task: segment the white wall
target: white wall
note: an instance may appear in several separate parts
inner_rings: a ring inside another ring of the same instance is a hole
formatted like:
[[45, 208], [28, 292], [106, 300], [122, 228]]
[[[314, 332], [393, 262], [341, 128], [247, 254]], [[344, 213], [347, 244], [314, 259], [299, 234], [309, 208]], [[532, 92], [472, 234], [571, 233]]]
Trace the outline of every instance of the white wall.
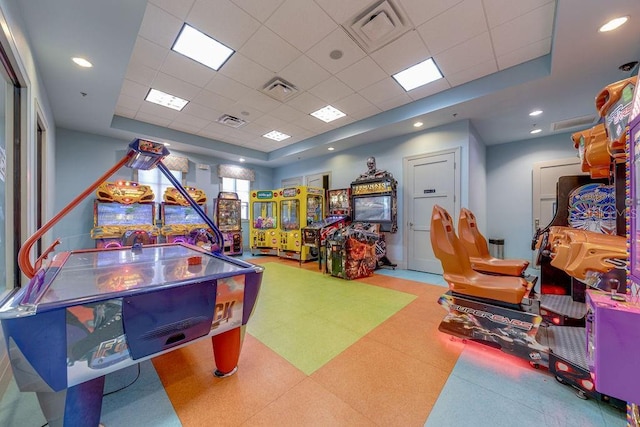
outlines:
[[[403, 218], [403, 158], [420, 154], [441, 151], [461, 147], [461, 206], [469, 206], [470, 196], [470, 182], [472, 178], [469, 171], [470, 155], [470, 130], [468, 121], [460, 121], [455, 123], [353, 148], [319, 158], [299, 161], [294, 164], [276, 169], [273, 176], [272, 188], [279, 187], [281, 180], [286, 178], [311, 175], [325, 171], [332, 171], [332, 189], [348, 188], [353, 180], [361, 173], [367, 171], [366, 160], [369, 156], [375, 156], [377, 168], [391, 172], [398, 182], [398, 232], [393, 234], [388, 233], [386, 237], [388, 257], [401, 267], [406, 266], [406, 262], [403, 258], [403, 244], [402, 239], [404, 223]], [[481, 200], [485, 198], [484, 178], [482, 177], [484, 169], [483, 146], [479, 140], [474, 140], [474, 156], [473, 179], [480, 183], [480, 187], [474, 189], [474, 206], [482, 209]]]
[[530, 247], [533, 234], [532, 223], [532, 178], [533, 164], [540, 161], [552, 160], [572, 157], [578, 155], [570, 138], [571, 133], [566, 133], [529, 140], [491, 146], [487, 147], [487, 228], [483, 233], [486, 237], [505, 238], [505, 257], [530, 259], [532, 254]]

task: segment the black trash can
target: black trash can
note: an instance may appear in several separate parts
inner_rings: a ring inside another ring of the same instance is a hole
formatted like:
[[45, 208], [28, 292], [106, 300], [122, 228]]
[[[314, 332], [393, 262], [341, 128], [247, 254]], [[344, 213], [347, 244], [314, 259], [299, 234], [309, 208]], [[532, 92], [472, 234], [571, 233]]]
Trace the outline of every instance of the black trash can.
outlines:
[[496, 238], [489, 238], [489, 251], [491, 256], [495, 258], [504, 259], [504, 239]]

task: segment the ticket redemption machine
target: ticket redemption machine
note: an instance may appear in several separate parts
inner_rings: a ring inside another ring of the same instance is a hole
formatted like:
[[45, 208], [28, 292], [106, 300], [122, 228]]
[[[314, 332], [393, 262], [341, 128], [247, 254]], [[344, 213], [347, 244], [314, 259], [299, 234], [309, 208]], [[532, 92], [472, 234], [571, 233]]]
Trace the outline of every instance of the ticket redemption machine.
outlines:
[[[161, 223], [160, 234], [164, 237], [164, 241], [170, 243], [178, 243], [183, 242], [211, 249], [212, 233], [208, 226], [175, 187], [168, 187], [163, 196], [163, 202], [161, 205]], [[206, 205], [207, 199], [206, 194], [202, 190], [192, 187], [183, 187], [190, 196], [203, 210], [206, 214]]]
[[313, 254], [310, 247], [303, 245], [303, 234], [302, 229], [311, 223], [321, 221], [324, 217], [324, 210], [325, 197], [323, 188], [300, 186], [287, 188], [280, 190], [280, 243], [278, 250], [278, 256], [286, 258], [299, 260], [301, 262], [316, 258], [318, 254]]
[[240, 255], [243, 251], [241, 216], [241, 201], [235, 192], [220, 192], [214, 202], [214, 221], [222, 233], [224, 238], [224, 242], [223, 253], [227, 255]]
[[142, 243], [147, 244], [156, 243], [160, 230], [156, 226], [156, 209], [153, 192], [149, 186], [140, 184], [135, 182], [119, 180], [114, 182], [104, 182], [96, 189], [96, 199], [94, 203], [94, 226], [91, 231], [91, 238], [95, 240], [96, 248], [109, 248], [125, 246], [131, 246], [136, 243]]
[[278, 251], [280, 235], [279, 222], [279, 208], [280, 190], [257, 190], [250, 193], [250, 234], [250, 249], [252, 255], [278, 255]]
[[360, 222], [377, 225], [380, 236], [376, 244], [376, 252], [378, 259], [378, 267], [387, 266], [395, 268], [396, 264], [392, 263], [386, 256], [386, 246], [383, 232], [395, 233], [397, 230], [397, 182], [390, 173], [385, 173], [380, 177], [364, 178], [360, 178], [351, 183], [351, 198], [352, 220], [355, 222]]

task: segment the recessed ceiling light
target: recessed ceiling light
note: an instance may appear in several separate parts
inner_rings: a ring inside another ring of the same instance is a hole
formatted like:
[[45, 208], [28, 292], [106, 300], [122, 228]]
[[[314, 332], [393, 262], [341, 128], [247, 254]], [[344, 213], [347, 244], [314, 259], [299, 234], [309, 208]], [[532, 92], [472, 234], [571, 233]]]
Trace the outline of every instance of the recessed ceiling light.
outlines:
[[220, 68], [235, 51], [224, 45], [207, 35], [186, 24], [185, 24], [171, 49], [186, 56], [216, 71]]
[[543, 113], [543, 111], [541, 110], [534, 110], [529, 113], [529, 116], [537, 116]]
[[240, 163], [241, 162], [245, 162], [245, 159], [243, 158], [239, 158]]
[[534, 129], [529, 132], [532, 134], [536, 134], [541, 132], [542, 130], [538, 128], [539, 129]]
[[422, 125], [423, 127], [423, 122], [418, 121], [414, 123], [413, 126], [417, 128], [421, 127]]
[[328, 123], [342, 117], [346, 116], [346, 114], [335, 108], [329, 105], [309, 114], [327, 123]]
[[281, 141], [285, 139], [290, 138], [290, 135], [288, 135], [274, 130], [262, 136], [276, 141]]
[[606, 32], [611, 31], [616, 29], [625, 23], [626, 23], [629, 17], [627, 16], [622, 16], [624, 17], [619, 17], [611, 20], [606, 23], [599, 28], [599, 32]]
[[170, 108], [179, 111], [181, 111], [188, 102], [188, 101], [183, 99], [163, 92], [155, 89], [150, 89], [150, 90], [145, 100], [150, 102]]
[[334, 147], [328, 147], [328, 151], [334, 151]]
[[89, 68], [93, 66], [91, 62], [90, 62], [84, 58], [80, 57], [73, 57], [72, 60], [74, 63], [81, 67], [85, 68]]
[[404, 88], [405, 91], [409, 91], [413, 89], [439, 79], [443, 77], [443, 76], [432, 58], [430, 58], [405, 70], [391, 76]]

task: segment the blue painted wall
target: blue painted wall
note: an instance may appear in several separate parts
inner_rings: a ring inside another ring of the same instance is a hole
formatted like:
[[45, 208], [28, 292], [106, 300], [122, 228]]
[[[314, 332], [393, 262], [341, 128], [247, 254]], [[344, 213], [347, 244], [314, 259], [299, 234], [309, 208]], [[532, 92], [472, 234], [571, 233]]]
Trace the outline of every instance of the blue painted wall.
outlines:
[[505, 257], [531, 259], [532, 253], [530, 247], [533, 234], [532, 201], [532, 178], [533, 164], [537, 162], [569, 158], [577, 156], [577, 151], [573, 146], [569, 133], [565, 133], [536, 139], [491, 146], [487, 147], [487, 227], [486, 231], [481, 230], [485, 236], [501, 237], [505, 239]]

